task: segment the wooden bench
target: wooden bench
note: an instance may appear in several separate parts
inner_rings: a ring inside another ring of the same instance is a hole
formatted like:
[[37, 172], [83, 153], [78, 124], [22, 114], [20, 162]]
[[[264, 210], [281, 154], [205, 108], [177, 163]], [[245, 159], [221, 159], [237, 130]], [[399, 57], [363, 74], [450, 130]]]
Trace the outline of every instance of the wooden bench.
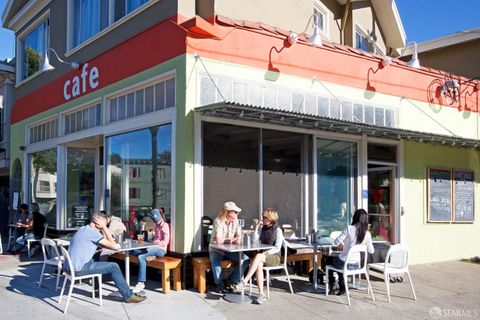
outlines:
[[[181, 259], [167, 256], [157, 257], [151, 261], [147, 261], [147, 266], [150, 267], [161, 270], [162, 284], [163, 293], [168, 294], [170, 290], [170, 271], [174, 272], [173, 273], [173, 290], [177, 291], [181, 290], [181, 269], [182, 261]], [[125, 260], [125, 256], [124, 253], [113, 253], [110, 257], [121, 260]], [[138, 264], [138, 258], [133, 255], [129, 255], [130, 263], [134, 263]]]
[[[313, 253], [311, 252], [306, 252], [304, 253], [298, 253], [288, 254], [287, 259], [288, 262], [305, 261], [307, 261], [307, 267], [308, 271], [314, 270], [313, 269], [314, 264], [313, 257]], [[320, 269], [321, 265], [322, 253], [321, 252], [317, 252], [318, 269], [319, 267]]]
[[[194, 283], [194, 288], [196, 288], [199, 293], [206, 293], [206, 273], [208, 269], [211, 269], [211, 263], [209, 257], [192, 257], [192, 264], [194, 271], [193, 273], [194, 277], [193, 281]], [[224, 259], [221, 264], [222, 269], [227, 268], [233, 268], [235, 264], [232, 260]]]

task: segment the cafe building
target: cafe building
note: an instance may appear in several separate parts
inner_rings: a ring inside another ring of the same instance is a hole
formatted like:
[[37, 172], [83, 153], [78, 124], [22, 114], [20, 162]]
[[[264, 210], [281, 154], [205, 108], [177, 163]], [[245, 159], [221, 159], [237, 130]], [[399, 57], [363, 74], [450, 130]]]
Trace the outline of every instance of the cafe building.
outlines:
[[[74, 231], [87, 222], [93, 210], [105, 209], [127, 221], [131, 215], [142, 215], [152, 208], [164, 207], [169, 216], [173, 235], [170, 250], [176, 254], [187, 255], [207, 250], [208, 221], [215, 218], [225, 201], [235, 201], [241, 208], [246, 230], [252, 228], [264, 209], [272, 206], [279, 211], [281, 226], [299, 238], [314, 229], [321, 237], [346, 227], [357, 207], [369, 211], [371, 229], [375, 240], [408, 244], [413, 264], [470, 257], [479, 254], [474, 244], [480, 241], [478, 214], [479, 154], [479, 82], [420, 66], [416, 68], [396, 58], [326, 41], [314, 45], [306, 35], [293, 36], [291, 32], [265, 24], [230, 18], [217, 14], [208, 17], [200, 10], [172, 1], [131, 1], [131, 7], [105, 11], [100, 7], [97, 32], [81, 25], [89, 19], [81, 14], [92, 8], [79, 8], [81, 1], [40, 1], [41, 5], [20, 9], [12, 5], [5, 10], [3, 23], [17, 33], [17, 99], [12, 112], [11, 141], [11, 174], [22, 177], [23, 184], [17, 191], [22, 201], [39, 203], [52, 231], [60, 234]], [[56, 50], [67, 64], [61, 64], [52, 49]], [[31, 47], [41, 54], [38, 58], [30, 53]]]

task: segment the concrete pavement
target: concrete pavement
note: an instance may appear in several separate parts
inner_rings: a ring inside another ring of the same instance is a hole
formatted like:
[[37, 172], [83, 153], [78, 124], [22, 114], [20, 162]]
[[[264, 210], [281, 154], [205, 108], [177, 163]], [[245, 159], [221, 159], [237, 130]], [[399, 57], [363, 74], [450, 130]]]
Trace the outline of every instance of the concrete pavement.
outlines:
[[192, 290], [172, 291], [167, 295], [161, 294], [161, 283], [148, 279], [146, 294], [148, 298], [145, 302], [133, 305], [121, 303], [109, 295], [116, 291], [111, 282], [103, 282], [104, 296], [103, 307], [98, 306], [98, 299], [92, 300], [88, 284], [82, 284], [80, 288], [75, 290], [66, 317], [63, 313], [65, 299], [61, 304], [57, 303], [59, 292], [54, 292], [55, 278], [48, 275], [40, 289], [38, 283], [41, 267], [41, 257], [39, 253], [30, 262], [23, 256], [0, 256], [0, 313], [2, 319], [13, 319], [26, 318], [30, 320], [43, 319], [161, 319], [253, 319], [393, 319], [480, 319], [480, 263], [457, 261], [411, 266], [411, 272], [418, 300], [414, 302], [408, 282], [391, 284], [392, 303], [388, 303], [383, 279], [372, 276], [372, 283], [376, 301], [372, 301], [366, 291], [351, 290], [352, 306], [347, 305], [345, 296], [326, 296], [313, 292], [307, 278], [293, 276], [294, 295], [290, 294], [284, 276], [272, 281], [270, 299], [263, 305], [244, 304], [236, 305], [210, 294], [201, 295]]

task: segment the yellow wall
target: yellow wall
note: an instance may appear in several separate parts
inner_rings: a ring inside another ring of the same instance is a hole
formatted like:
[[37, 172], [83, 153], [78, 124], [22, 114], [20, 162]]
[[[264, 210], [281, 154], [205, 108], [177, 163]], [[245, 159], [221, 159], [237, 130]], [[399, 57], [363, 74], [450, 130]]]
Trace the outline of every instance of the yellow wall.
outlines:
[[[447, 147], [422, 143], [405, 142], [405, 164], [404, 177], [401, 184], [402, 204], [405, 213], [402, 219], [402, 225], [404, 238], [403, 242], [409, 246], [410, 252], [410, 262], [414, 264], [467, 258], [480, 255], [480, 249], [478, 245], [480, 241], [480, 221], [478, 209], [480, 205], [480, 196], [478, 195], [480, 179], [480, 152], [473, 150]], [[427, 167], [441, 167], [474, 171], [475, 177], [475, 198], [474, 202], [475, 214], [475, 222], [468, 224], [427, 223]]]

